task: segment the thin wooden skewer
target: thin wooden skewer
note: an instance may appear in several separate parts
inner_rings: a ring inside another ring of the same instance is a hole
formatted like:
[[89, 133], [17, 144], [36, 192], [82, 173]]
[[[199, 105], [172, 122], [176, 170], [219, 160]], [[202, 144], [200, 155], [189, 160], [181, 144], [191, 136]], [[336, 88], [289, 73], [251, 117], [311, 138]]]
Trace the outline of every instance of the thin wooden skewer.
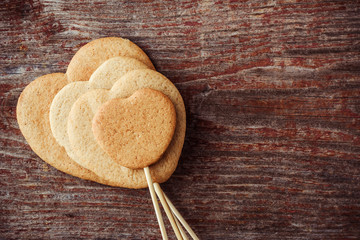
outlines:
[[162, 205], [169, 220], [173, 229], [177, 239], [179, 240], [183, 240], [183, 239], [177, 225], [165, 199], [160, 187], [158, 183], [155, 182], [154, 185], [155, 191], [159, 198]]
[[184, 240], [188, 240], [188, 238], [186, 234], [181, 225], [176, 217], [175, 218], [172, 212], [172, 214], [175, 220], [176, 224], [177, 225]]
[[164, 224], [159, 206], [154, 189], [153, 183], [150, 172], [149, 167], [145, 167], [144, 170], [150, 193], [154, 207], [156, 215], [159, 225], [162, 237], [163, 240], [167, 240], [168, 238]]
[[[184, 240], [188, 240], [188, 238], [180, 223], [176, 217], [174, 216], [172, 212], [169, 213], [171, 213], [171, 217], [175, 220], [176, 225], [178, 228], [180, 232], [182, 237]], [[163, 200], [159, 197], [161, 196], [163, 196], [163, 194], [162, 189], [161, 189], [159, 184], [154, 182], [155, 190], [160, 199], [161, 202], [164, 207], [164, 204], [167, 208], [168, 206], [168, 205], [165, 198]], [[163, 203], [164, 201], [165, 199], [165, 204]], [[168, 218], [170, 219], [169, 215]]]
[[170, 200], [163, 191], [162, 191], [165, 198], [170, 208], [174, 214], [182, 224], [184, 227], [188, 232], [193, 239], [198, 240], [200, 239], [197, 236], [185, 220], [175, 207]]

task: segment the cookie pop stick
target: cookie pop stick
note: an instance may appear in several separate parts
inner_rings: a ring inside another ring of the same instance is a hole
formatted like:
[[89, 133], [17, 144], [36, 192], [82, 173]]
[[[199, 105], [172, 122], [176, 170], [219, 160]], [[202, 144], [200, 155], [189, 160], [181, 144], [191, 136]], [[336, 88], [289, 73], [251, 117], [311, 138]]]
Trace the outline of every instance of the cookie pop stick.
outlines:
[[175, 218], [173, 212], [172, 214], [175, 220], [176, 224], [177, 225], [184, 240], [188, 240], [187, 236], [185, 232], [181, 226], [181, 225], [176, 217]]
[[178, 228], [180, 231], [181, 235], [184, 240], [188, 240], [188, 238], [185, 232], [181, 226], [181, 225], [178, 220], [174, 215], [171, 211], [171, 213], [172, 215]]
[[197, 240], [199, 239], [197, 236], [185, 220], [175, 207], [170, 200], [162, 190], [160, 187], [161, 186], [157, 183], [154, 183], [154, 185], [158, 185], [158, 186], [154, 188], [158, 190], [156, 191], [161, 191], [167, 202], [170, 208], [174, 214], [182, 224], [184, 227], [188, 232], [193, 239]]
[[[163, 239], [168, 239], [157, 200], [149, 168], [149, 166], [158, 161], [166, 150], [172, 139], [175, 130], [176, 122], [176, 111], [170, 99], [161, 92], [151, 89], [140, 89], [128, 98], [124, 99], [118, 98], [112, 99], [104, 103], [95, 115], [92, 122], [92, 128], [95, 138], [103, 150], [115, 161], [122, 166], [133, 169], [144, 169], [146, 179], [150, 192]], [[176, 235], [178, 239], [182, 239], [181, 234], [178, 229], [170, 210], [169, 210], [165, 201], [163, 201], [165, 210], [169, 218]], [[159, 195], [163, 200], [163, 196]]]
[[[175, 217], [173, 212], [170, 209], [166, 200], [164, 196], [164, 194], [158, 183], [154, 183], [155, 190], [164, 208], [165, 209], [164, 205], [166, 208], [170, 210], [170, 214], [168, 215], [167, 215], [169, 219], [174, 219], [176, 226], [179, 230], [182, 238], [184, 240], [188, 240], [188, 238], [177, 218]], [[175, 231], [175, 227], [173, 226], [174, 231]], [[172, 216], [169, 216], [170, 215]]]
[[154, 188], [150, 172], [149, 167], [145, 167], [144, 170], [146, 178], [151, 196], [157, 219], [158, 221], [162, 236], [163, 240], [168, 239], [166, 231], [164, 224], [159, 206], [154, 189]]
[[178, 240], [183, 240], [183, 238], [175, 221], [170, 209], [169, 208], [167, 203], [162, 192], [158, 183], [154, 183], [154, 187], [157, 194], [163, 207], [168, 218], [174, 231], [176, 236]]

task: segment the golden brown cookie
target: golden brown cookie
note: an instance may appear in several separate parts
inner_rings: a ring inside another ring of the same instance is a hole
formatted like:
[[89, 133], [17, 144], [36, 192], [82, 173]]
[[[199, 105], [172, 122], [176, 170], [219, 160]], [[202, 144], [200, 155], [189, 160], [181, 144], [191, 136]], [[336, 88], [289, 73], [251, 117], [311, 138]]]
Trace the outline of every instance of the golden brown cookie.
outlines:
[[68, 69], [67, 74], [57, 73], [40, 77], [31, 83], [25, 89], [18, 100], [17, 113], [18, 121], [20, 129], [31, 147], [42, 159], [58, 169], [72, 175], [106, 184], [107, 182], [88, 170], [82, 167], [70, 159], [63, 147], [59, 146], [52, 135], [49, 122], [49, 111], [50, 105], [56, 93], [70, 81], [81, 81], [85, 79], [89, 79], [91, 73], [104, 61], [114, 56], [133, 56], [152, 68], [154, 68], [149, 59], [143, 51], [129, 40], [118, 38], [105, 38], [96, 40], [84, 46], [73, 58]]
[[67, 121], [69, 113], [74, 102], [83, 94], [93, 88], [101, 88], [110, 89], [115, 82], [127, 72], [139, 69], [147, 69], [148, 67], [143, 63], [133, 58], [125, 57], [117, 57], [106, 60], [92, 75], [89, 81], [82, 81], [72, 82], [63, 87], [56, 95], [53, 100], [50, 109], [50, 124], [53, 135], [59, 144], [64, 147], [69, 156], [73, 159], [78, 158], [70, 146], [67, 130]]
[[61, 73], [54, 73], [39, 77], [30, 83], [23, 91], [19, 97], [16, 110], [19, 127], [22, 133], [32, 149], [36, 154], [46, 162], [61, 171], [80, 178], [95, 181], [106, 184], [107, 182], [102, 180], [92, 172], [82, 167], [69, 158], [63, 147], [59, 146], [55, 139], [51, 133], [49, 119], [49, 109], [53, 98], [61, 88], [62, 88], [68, 83], [65, 74]]
[[150, 67], [138, 60], [134, 58], [126, 57], [115, 57], [107, 60], [96, 69], [91, 76], [89, 80], [89, 85], [90, 83], [91, 88], [98, 88], [111, 89], [114, 83], [118, 80], [125, 74], [129, 72], [134, 70], [145, 69], [151, 69]]
[[180, 156], [184, 141], [186, 126], [186, 117], [185, 108], [182, 97], [176, 87], [164, 75], [152, 70], [136, 70], [128, 73], [116, 82], [110, 91], [102, 89], [91, 90], [80, 97], [74, 104], [70, 112], [67, 126], [71, 146], [74, 150], [79, 158], [75, 160], [84, 167], [90, 169], [99, 176], [107, 180], [110, 185], [131, 188], [142, 188], [147, 187], [147, 183], [143, 169], [132, 169], [124, 167], [118, 164], [108, 156], [104, 150], [99, 146], [94, 137], [92, 130], [92, 119], [102, 104], [113, 98], [128, 98], [136, 91], [143, 88], [150, 88], [161, 92], [167, 96], [172, 102], [175, 108], [176, 114], [176, 125], [174, 135], [167, 149], [158, 161], [149, 167], [153, 181], [160, 183], [168, 180], [175, 170]]
[[66, 74], [68, 78], [69, 82], [80, 81], [88, 81], [91, 75], [102, 63], [111, 58], [119, 56], [124, 56], [134, 58], [146, 64], [149, 68], [154, 69], [154, 67], [147, 55], [136, 45], [130, 41], [131, 40], [115, 37], [108, 37], [94, 40], [81, 47], [71, 60], [68, 66]]
[[147, 88], [138, 90], [130, 97], [125, 99], [117, 98], [110, 100], [102, 105], [95, 115], [92, 121], [92, 128], [95, 138], [99, 144], [111, 158], [121, 165], [128, 168], [137, 169], [146, 167], [156, 162], [166, 150], [172, 138], [175, 129], [176, 119], [176, 113], [173, 105], [170, 99], [161, 92]]

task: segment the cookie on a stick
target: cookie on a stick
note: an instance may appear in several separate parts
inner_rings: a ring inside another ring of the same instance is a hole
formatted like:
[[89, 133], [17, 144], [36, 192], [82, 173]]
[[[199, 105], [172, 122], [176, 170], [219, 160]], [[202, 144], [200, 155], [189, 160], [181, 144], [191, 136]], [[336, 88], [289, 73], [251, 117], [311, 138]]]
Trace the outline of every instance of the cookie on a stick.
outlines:
[[176, 114], [175, 109], [170, 99], [164, 94], [159, 91], [148, 88], [137, 90], [133, 95], [126, 99], [120, 98], [115, 98], [108, 101], [102, 105], [95, 115], [92, 122], [92, 128], [95, 138], [104, 151], [117, 163], [128, 168], [137, 169], [144, 168], [145, 174], [160, 227], [163, 239], [167, 239], [166, 232], [161, 215], [155, 193], [152, 180], [148, 166], [158, 161], [167, 148], [170, 143], [174, 133], [176, 124]]
[[133, 70], [119, 79], [110, 90], [100, 89], [94, 89], [84, 94], [73, 104], [68, 118], [67, 129], [71, 146], [78, 157], [75, 161], [85, 168], [90, 169], [100, 177], [107, 180], [109, 185], [130, 188], [147, 188], [148, 186], [143, 169], [135, 169], [127, 168], [115, 162], [99, 145], [95, 139], [92, 129], [92, 121], [96, 113], [104, 103], [114, 98], [128, 98], [139, 89], [146, 88], [150, 88], [161, 92], [171, 99], [176, 111], [176, 126], [173, 138], [166, 150], [158, 161], [149, 167], [152, 177], [155, 182], [162, 183], [169, 179], [176, 167], [180, 156], [184, 140], [186, 125], [185, 107], [180, 93], [171, 81], [161, 74], [155, 71], [147, 69]]

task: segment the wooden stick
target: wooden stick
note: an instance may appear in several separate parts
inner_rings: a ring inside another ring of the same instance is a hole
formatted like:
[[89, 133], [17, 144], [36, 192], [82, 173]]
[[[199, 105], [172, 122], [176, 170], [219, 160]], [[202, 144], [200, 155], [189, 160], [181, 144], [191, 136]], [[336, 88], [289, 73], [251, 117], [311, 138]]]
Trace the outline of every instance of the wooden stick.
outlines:
[[186, 230], [187, 230], [191, 237], [195, 240], [199, 240], [199, 238], [197, 236], [188, 224], [175, 207], [170, 200], [163, 191], [162, 191], [165, 198], [170, 208], [174, 214], [182, 224]]
[[156, 215], [159, 225], [161, 232], [162, 238], [163, 240], [167, 240], [168, 238], [164, 224], [159, 206], [154, 189], [153, 183], [150, 172], [149, 167], [145, 167], [144, 170], [150, 193], [154, 207]]
[[[188, 238], [186, 234], [181, 225], [176, 217], [174, 218], [176, 223], [176, 224], [179, 229], [182, 236], [184, 240], [188, 240]], [[172, 212], [173, 218], [174, 216]]]
[[155, 182], [154, 185], [155, 191], [159, 198], [162, 205], [169, 220], [173, 229], [177, 239], [179, 240], [183, 240], [183, 239], [177, 225], [165, 199], [162, 192], [159, 184]]

